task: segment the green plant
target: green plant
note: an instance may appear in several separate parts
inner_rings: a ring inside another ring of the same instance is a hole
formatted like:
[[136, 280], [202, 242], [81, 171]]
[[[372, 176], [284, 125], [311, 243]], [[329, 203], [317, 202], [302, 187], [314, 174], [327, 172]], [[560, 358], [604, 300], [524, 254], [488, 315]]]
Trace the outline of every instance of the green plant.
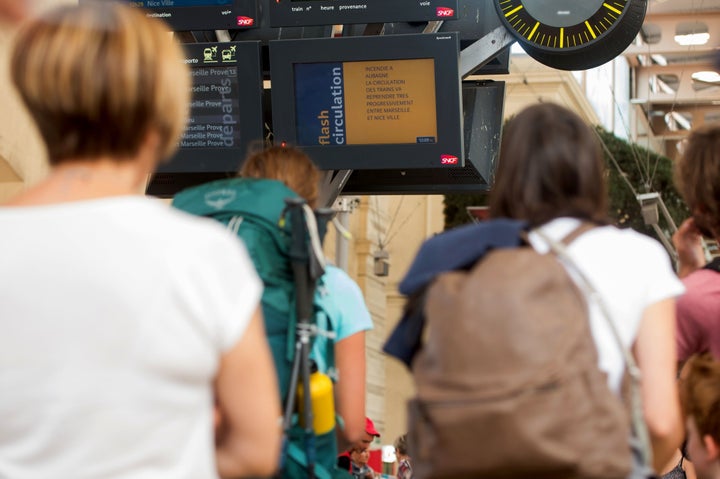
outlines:
[[[608, 214], [612, 222], [620, 227], [629, 227], [647, 235], [657, 238], [655, 230], [644, 222], [636, 194], [659, 192], [675, 224], [679, 225], [683, 219], [689, 216], [689, 211], [673, 184], [672, 175], [672, 161], [668, 158], [616, 137], [611, 133], [600, 127], [596, 127], [597, 134], [602, 143], [606, 165], [606, 177], [610, 202]], [[444, 200], [445, 230], [472, 221], [466, 210], [466, 206], [479, 206], [487, 204], [487, 194], [446, 194]], [[670, 226], [661, 215], [660, 226], [669, 235]]]
[[[642, 194], [656, 192], [660, 194], [666, 207], [676, 226], [689, 216], [689, 211], [673, 183], [673, 169], [672, 160], [642, 147], [619, 138], [600, 127], [596, 127], [599, 138], [602, 142], [607, 169], [607, 183], [610, 202], [608, 214], [617, 226], [632, 228], [637, 231], [656, 237], [655, 231], [644, 222], [636, 194]], [[661, 214], [660, 227], [669, 235], [670, 225], [666, 222]]]

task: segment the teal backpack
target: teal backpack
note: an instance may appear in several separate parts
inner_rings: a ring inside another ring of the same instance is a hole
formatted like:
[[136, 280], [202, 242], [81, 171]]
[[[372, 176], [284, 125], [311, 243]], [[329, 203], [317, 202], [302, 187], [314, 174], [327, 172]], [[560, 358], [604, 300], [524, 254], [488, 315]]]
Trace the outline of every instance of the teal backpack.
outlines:
[[[285, 199], [299, 196], [280, 181], [265, 179], [233, 178], [216, 181], [191, 188], [178, 193], [173, 200], [174, 207], [194, 215], [211, 218], [223, 224], [242, 239], [264, 285], [261, 302], [267, 336], [276, 367], [280, 397], [285, 405], [289, 397], [293, 363], [297, 354], [296, 329], [297, 325], [296, 284], [292, 263], [292, 242], [291, 219]], [[287, 428], [281, 467], [281, 478], [305, 478], [313, 475], [320, 479], [348, 476], [344, 471], [335, 470], [337, 447], [334, 428], [330, 433], [308, 438], [305, 430], [297, 424], [297, 414], [293, 414], [292, 427]], [[311, 328], [319, 332], [316, 338], [311, 338], [310, 357], [318, 357], [318, 363], [334, 368], [334, 346], [331, 321], [335, 305], [321, 294], [323, 289], [321, 277], [312, 300]]]

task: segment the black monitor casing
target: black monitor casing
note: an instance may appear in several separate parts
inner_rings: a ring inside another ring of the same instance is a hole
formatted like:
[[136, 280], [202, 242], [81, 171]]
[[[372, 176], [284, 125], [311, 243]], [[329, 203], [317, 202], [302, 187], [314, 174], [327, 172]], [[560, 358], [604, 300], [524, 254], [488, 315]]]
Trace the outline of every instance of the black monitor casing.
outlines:
[[[458, 70], [459, 52], [457, 33], [435, 34], [400, 35], [270, 41], [270, 70], [272, 81], [272, 109], [274, 141], [278, 143], [285, 142], [302, 147], [321, 169], [333, 170], [344, 169], [360, 170], [366, 169], [458, 168], [463, 166], [463, 145], [460, 82]], [[306, 145], [299, 141], [298, 126], [296, 111], [295, 65], [302, 64], [343, 63], [362, 61], [428, 59], [434, 60], [437, 138], [434, 143], [348, 144], [340, 146], [330, 145]], [[455, 158], [455, 163], [448, 163], [445, 158]]]
[[148, 16], [159, 18], [167, 22], [174, 31], [206, 30], [242, 29], [255, 27], [258, 22], [258, 11], [257, 0], [128, 0], [132, 3], [144, 7], [148, 12]]
[[[459, 6], [457, 19], [443, 22], [439, 27], [437, 33], [452, 32], [458, 32], [460, 39], [460, 49], [464, 49], [499, 27], [504, 26], [498, 15], [493, 1], [484, 0], [462, 0]], [[507, 48], [486, 64], [471, 73], [477, 75], [509, 74], [509, 67], [510, 49]], [[427, 26], [427, 22], [393, 22], [384, 24], [384, 34], [400, 34], [421, 33]]]
[[402, 21], [418, 21], [451, 20], [457, 18], [458, 0], [272, 0], [270, 4], [270, 22], [273, 27], [319, 25], [379, 23]]
[[464, 167], [452, 169], [360, 170], [353, 172], [342, 190], [342, 194], [437, 194], [460, 193], [482, 193], [490, 190], [494, 182], [495, 173], [498, 163], [504, 112], [505, 82], [485, 80], [483, 81], [464, 81], [462, 85], [464, 128], [464, 140], [466, 156]]

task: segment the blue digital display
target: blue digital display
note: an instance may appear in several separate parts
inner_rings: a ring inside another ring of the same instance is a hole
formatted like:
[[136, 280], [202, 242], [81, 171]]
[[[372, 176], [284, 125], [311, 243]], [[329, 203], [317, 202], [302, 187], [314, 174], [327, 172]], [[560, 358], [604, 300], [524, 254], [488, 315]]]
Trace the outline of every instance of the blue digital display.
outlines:
[[344, 94], [342, 82], [342, 63], [312, 63], [295, 65], [296, 113], [298, 145], [327, 145], [331, 144], [340, 145], [345, 143], [345, 125], [331, 120], [330, 116], [344, 118], [342, 98]]

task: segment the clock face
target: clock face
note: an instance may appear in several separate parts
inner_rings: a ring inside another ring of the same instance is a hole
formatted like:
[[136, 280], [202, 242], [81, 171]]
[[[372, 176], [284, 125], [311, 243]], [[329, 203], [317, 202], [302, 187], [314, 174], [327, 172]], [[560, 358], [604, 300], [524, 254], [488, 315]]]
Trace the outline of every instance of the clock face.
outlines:
[[[630, 44], [642, 25], [647, 5], [647, 0], [494, 0], [499, 17], [525, 50], [533, 57], [546, 64], [564, 69], [582, 69], [601, 64], [618, 55]], [[555, 61], [553, 55], [565, 56], [562, 60]], [[588, 58], [587, 53], [592, 53], [593, 58]]]

